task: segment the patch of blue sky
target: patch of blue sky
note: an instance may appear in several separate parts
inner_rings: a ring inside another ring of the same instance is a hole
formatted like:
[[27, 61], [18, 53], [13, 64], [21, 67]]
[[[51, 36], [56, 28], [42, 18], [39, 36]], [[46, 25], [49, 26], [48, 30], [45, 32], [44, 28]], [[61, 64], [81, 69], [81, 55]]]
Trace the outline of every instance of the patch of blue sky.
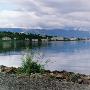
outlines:
[[9, 3], [0, 3], [0, 11], [5, 11], [3, 10], [8, 11], [12, 11], [17, 9], [17, 5], [15, 4], [16, 5]]

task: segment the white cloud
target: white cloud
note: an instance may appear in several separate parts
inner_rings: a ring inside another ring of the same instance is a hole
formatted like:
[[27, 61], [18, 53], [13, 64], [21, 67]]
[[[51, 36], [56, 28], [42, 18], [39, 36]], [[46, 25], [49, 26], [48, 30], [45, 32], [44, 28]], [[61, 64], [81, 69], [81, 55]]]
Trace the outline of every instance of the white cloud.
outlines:
[[34, 28], [59, 28], [67, 26], [76, 27], [86, 28], [90, 28], [90, 1], [88, 0], [22, 0], [1, 0], [0, 3], [1, 7], [0, 12], [0, 27], [17, 27]]

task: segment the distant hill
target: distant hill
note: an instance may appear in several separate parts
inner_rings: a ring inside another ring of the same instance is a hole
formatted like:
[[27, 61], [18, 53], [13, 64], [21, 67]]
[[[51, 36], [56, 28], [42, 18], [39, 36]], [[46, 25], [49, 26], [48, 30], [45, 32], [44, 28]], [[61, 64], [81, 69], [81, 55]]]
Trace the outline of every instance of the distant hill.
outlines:
[[16, 32], [22, 32], [24, 30], [21, 28], [0, 28], [0, 31], [5, 31]]
[[29, 33], [27, 32], [32, 33], [33, 33], [45, 35], [50, 35], [57, 36], [70, 37], [90, 37], [90, 32], [86, 31], [82, 31], [71, 29], [49, 29], [51, 30], [45, 29], [29, 29], [15, 28], [0, 28], [0, 31], [5, 31], [16, 32], [20, 32]]

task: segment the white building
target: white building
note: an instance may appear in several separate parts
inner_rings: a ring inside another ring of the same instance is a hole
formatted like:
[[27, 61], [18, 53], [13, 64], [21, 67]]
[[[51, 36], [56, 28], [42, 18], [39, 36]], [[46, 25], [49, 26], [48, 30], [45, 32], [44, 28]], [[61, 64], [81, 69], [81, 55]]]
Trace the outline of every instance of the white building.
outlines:
[[11, 38], [9, 37], [2, 37], [2, 40], [11, 40]]
[[77, 38], [70, 38], [71, 41], [73, 41], [77, 40]]
[[25, 40], [29, 41], [29, 38], [25, 38]]
[[32, 39], [33, 42], [38, 42], [38, 39]]
[[63, 41], [65, 39], [62, 37], [52, 37], [51, 40], [54, 41]]
[[15, 41], [17, 38], [14, 38]]
[[42, 42], [47, 42], [49, 40], [47, 39], [41, 39]]
[[42, 42], [47, 42], [48, 41], [48, 37], [44, 39], [41, 39]]

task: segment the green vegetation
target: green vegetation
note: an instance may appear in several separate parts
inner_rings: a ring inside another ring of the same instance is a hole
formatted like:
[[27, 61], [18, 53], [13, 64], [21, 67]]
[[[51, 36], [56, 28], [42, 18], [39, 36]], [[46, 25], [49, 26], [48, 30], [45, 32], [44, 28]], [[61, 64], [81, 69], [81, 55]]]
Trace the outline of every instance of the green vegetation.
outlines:
[[26, 55], [23, 59], [21, 67], [18, 69], [18, 73], [21, 74], [32, 75], [30, 74], [41, 73], [41, 75], [44, 71], [44, 65], [39, 64], [37, 60], [36, 62], [34, 61], [33, 60], [33, 56], [29, 55]]
[[43, 36], [39, 34], [23, 33], [13, 32], [8, 32], [4, 31], [5, 32], [0, 32], [0, 39], [2, 39], [4, 37], [8, 37], [12, 39], [12, 40], [16, 39], [14, 40], [21, 40], [30, 39], [28, 40], [35, 39], [39, 39], [37, 40], [46, 39], [47, 37], [50, 38], [52, 37], [50, 36], [45, 35]]

